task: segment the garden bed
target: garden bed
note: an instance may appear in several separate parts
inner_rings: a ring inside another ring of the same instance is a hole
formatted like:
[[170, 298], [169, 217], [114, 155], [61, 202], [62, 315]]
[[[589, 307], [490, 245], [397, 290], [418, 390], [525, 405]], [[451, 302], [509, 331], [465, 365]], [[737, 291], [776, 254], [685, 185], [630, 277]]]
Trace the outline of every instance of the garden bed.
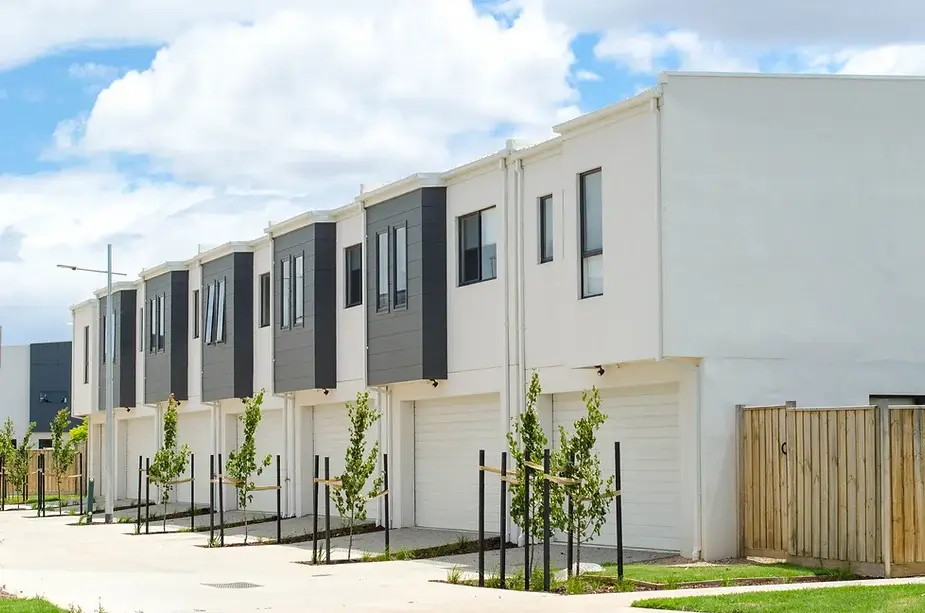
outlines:
[[[325, 532], [292, 535], [278, 540], [272, 537], [264, 537], [252, 535], [247, 538], [257, 539], [249, 542], [241, 542], [227, 543], [223, 546], [215, 544], [201, 545], [199, 547], [212, 548], [222, 548], [267, 545], [283, 545], [310, 542], [314, 540], [323, 541], [325, 537]], [[367, 524], [354, 527], [353, 534], [356, 535], [384, 531], [382, 527], [371, 524]], [[330, 538], [336, 538], [349, 535], [349, 528], [339, 528], [330, 530]], [[249, 527], [259, 523], [276, 522], [276, 517], [262, 518], [257, 521], [247, 521]], [[244, 527], [244, 521], [224, 525], [226, 529]], [[215, 529], [216, 534], [215, 541], [219, 539], [219, 529], [217, 525]], [[238, 537], [242, 534], [229, 535], [225, 537], [232, 536]], [[197, 532], [203, 531], [197, 528]], [[208, 528], [204, 531], [209, 532]]]
[[[378, 553], [364, 552], [358, 557], [347, 559], [333, 559], [327, 562], [321, 560], [316, 564], [311, 561], [301, 561], [296, 563], [312, 566], [331, 565], [376, 562], [420, 560], [477, 553], [479, 549], [477, 540], [461, 538], [454, 542], [433, 546], [410, 549], [402, 549], [387, 553]], [[500, 537], [485, 539], [485, 551], [492, 551], [500, 549], [501, 545]], [[338, 537], [347, 536], [349, 533], [342, 529], [343, 534], [336, 535]], [[506, 548], [516, 548], [516, 544], [508, 543]], [[354, 535], [361, 534], [354, 529]], [[322, 550], [320, 556], [325, 555]], [[382, 532], [382, 527], [377, 529]], [[332, 539], [335, 536], [332, 531]]]

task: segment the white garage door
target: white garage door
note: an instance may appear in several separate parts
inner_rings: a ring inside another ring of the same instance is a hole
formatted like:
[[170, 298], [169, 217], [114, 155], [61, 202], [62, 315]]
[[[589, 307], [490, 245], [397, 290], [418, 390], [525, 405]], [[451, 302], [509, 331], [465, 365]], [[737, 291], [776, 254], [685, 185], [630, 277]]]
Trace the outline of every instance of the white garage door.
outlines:
[[[677, 385], [660, 385], [601, 391], [601, 409], [607, 418], [598, 433], [597, 442], [604, 477], [614, 475], [614, 441], [621, 442], [622, 483], [624, 518], [624, 543], [627, 547], [673, 551], [680, 550], [679, 531], [680, 495], [678, 409]], [[554, 395], [553, 422], [556, 433], [560, 425], [571, 431], [573, 422], [587, 413], [579, 393]], [[608, 522], [593, 542], [604, 545], [614, 545], [617, 540], [612, 506]]]
[[[465, 530], [478, 530], [478, 461], [480, 449], [486, 449], [486, 464], [493, 466], [499, 466], [502, 441], [499, 402], [497, 394], [415, 402], [414, 423], [415, 522], [419, 527]], [[486, 518], [497, 518], [499, 510], [499, 479], [486, 476]], [[486, 520], [487, 525], [493, 526], [497, 520]]]
[[154, 417], [149, 417], [124, 420], [118, 424], [123, 431], [123, 478], [119, 481], [123, 483], [122, 491], [117, 493], [118, 497], [133, 499], [137, 498], [138, 484], [138, 466], [139, 456], [142, 456], [142, 462], [149, 458], [152, 462], [157, 448], [155, 438]]
[[[197, 503], [208, 504], [209, 500], [209, 481], [210, 459], [212, 448], [211, 415], [210, 411], [179, 412], [177, 431], [178, 445], [186, 444], [194, 456], [195, 497]], [[190, 485], [186, 483], [178, 486], [173, 498], [181, 502], [190, 502]], [[188, 471], [182, 478], [189, 478]]]
[[[255, 433], [256, 460], [259, 467], [268, 454], [271, 458], [271, 462], [263, 471], [262, 475], [254, 479], [255, 484], [262, 486], [276, 485], [276, 455], [284, 455], [283, 426], [283, 410], [264, 410]], [[249, 509], [276, 514], [276, 490], [267, 490], [254, 493], [253, 501], [249, 505]], [[238, 428], [243, 438], [243, 423], [238, 422]]]
[[[344, 403], [319, 405], [313, 407], [313, 441], [314, 453], [320, 457], [319, 464], [319, 473], [324, 476], [324, 458], [329, 457], [330, 476], [334, 478], [342, 473], [345, 467], [345, 456], [349, 441], [349, 423], [347, 409]], [[375, 422], [367, 433], [367, 451], [377, 441], [379, 424]], [[371, 521], [375, 519], [377, 502], [372, 500], [367, 506], [367, 520]], [[319, 490], [319, 514], [323, 516], [323, 485]], [[331, 514], [336, 517], [337, 511], [332, 499], [331, 506]], [[371, 492], [372, 482], [371, 478], [367, 491]], [[314, 471], [314, 458], [309, 464]]]

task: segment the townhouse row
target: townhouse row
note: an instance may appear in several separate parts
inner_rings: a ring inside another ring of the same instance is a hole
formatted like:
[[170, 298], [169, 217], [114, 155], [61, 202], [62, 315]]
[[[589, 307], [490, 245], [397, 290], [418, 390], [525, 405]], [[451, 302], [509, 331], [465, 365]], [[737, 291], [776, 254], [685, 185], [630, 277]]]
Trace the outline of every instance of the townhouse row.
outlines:
[[[179, 437], [197, 455], [196, 501], [208, 501], [207, 458], [237, 446], [242, 397], [268, 390], [256, 448], [282, 457], [284, 513], [297, 516], [310, 513], [312, 457], [330, 456], [334, 473], [341, 469], [348, 435], [345, 402], [367, 390], [382, 415], [372, 434], [390, 460], [392, 527], [476, 528], [477, 452], [499, 457], [533, 369], [541, 376], [540, 412], [550, 436], [582, 414], [581, 391], [598, 386], [607, 418], [598, 439], [604, 473], [613, 474], [613, 441], [622, 442], [626, 545], [714, 559], [736, 555], [737, 533], [735, 404], [868, 404], [871, 395], [924, 394], [918, 315], [925, 306], [925, 290], [909, 281], [925, 252], [913, 229], [923, 221], [925, 125], [912, 120], [925, 100], [925, 81], [904, 79], [668, 73], [651, 90], [555, 127], [555, 138], [533, 146], [510, 141], [500, 152], [446, 172], [415, 175], [361, 194], [343, 208], [306, 214], [268, 227], [254, 240], [229, 244], [142, 271], [137, 280], [114, 285], [115, 353], [103, 351], [106, 290], [74, 306], [72, 411], [90, 417], [91, 472], [101, 479], [106, 371], [114, 368], [117, 498], [133, 497], [136, 457], [155, 453], [164, 404], [171, 393], [180, 401]], [[254, 507], [272, 511], [276, 498], [257, 493]], [[608, 522], [596, 543], [614, 544], [614, 527]], [[488, 514], [499, 505], [496, 484], [489, 483]], [[383, 518], [382, 498], [370, 507], [371, 517]]]

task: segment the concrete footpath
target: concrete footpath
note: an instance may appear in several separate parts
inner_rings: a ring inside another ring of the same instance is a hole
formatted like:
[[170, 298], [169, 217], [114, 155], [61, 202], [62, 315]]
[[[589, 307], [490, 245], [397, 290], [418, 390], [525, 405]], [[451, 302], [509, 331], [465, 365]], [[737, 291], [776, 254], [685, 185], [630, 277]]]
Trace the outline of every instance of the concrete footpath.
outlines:
[[[306, 560], [305, 549], [287, 546], [265, 546], [216, 549], [203, 548], [208, 536], [190, 533], [143, 538], [130, 536], [131, 525], [66, 526], [73, 518], [26, 519], [19, 513], [4, 513], [0, 515], [0, 585], [13, 594], [43, 596], [65, 608], [73, 604], [90, 613], [101, 607], [108, 613], [169, 613], [328, 612], [338, 610], [365, 612], [413, 612], [468, 613], [475, 610], [487, 613], [549, 613], [579, 609], [585, 613], [628, 613], [633, 600], [648, 598], [654, 594], [614, 594], [572, 597], [487, 590], [433, 582], [446, 578], [445, 566], [424, 562], [369, 563], [315, 567], [294, 563]], [[699, 594], [747, 591], [751, 588], [690, 591]], [[681, 596], [686, 592], [661, 592], [657, 596]], [[807, 586], [781, 586], [775, 589], [799, 589]]]

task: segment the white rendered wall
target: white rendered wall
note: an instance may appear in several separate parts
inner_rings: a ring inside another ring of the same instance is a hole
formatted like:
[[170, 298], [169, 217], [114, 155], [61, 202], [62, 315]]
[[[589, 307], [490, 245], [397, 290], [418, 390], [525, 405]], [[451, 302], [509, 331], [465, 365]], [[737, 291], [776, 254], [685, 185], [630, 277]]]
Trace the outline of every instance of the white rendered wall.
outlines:
[[145, 281], [139, 281], [136, 287], [136, 308], [134, 318], [134, 328], [133, 333], [136, 338], [135, 356], [136, 372], [136, 405], [140, 406], [144, 404], [145, 396], [145, 361], [148, 354], [148, 339], [145, 337], [144, 328], [140, 328], [139, 321], [142, 307], [144, 310], [144, 317], [149, 323], [151, 315], [147, 304], [145, 288]]
[[192, 338], [192, 334], [195, 324], [192, 297], [194, 290], [200, 290], [199, 301], [199, 307], [200, 321], [202, 312], [201, 277], [201, 267], [197, 264], [189, 266], [189, 290], [190, 294], [189, 323], [188, 329], [190, 334], [188, 349], [188, 403], [192, 408], [201, 405], [202, 375], [202, 321], [198, 323], [200, 334], [199, 338]]
[[[260, 309], [261, 293], [260, 278], [262, 274], [270, 273], [272, 268], [272, 242], [267, 240], [256, 247], [254, 253], [253, 277], [254, 325], [254, 357], [253, 361], [254, 377], [254, 391], [256, 392], [263, 388], [266, 392], [267, 400], [272, 400], [271, 395], [273, 391], [273, 317], [271, 316], [271, 326], [260, 327]], [[271, 276], [271, 315], [273, 313], [272, 296], [273, 280]]]
[[[359, 211], [346, 219], [338, 220], [336, 230], [336, 271], [337, 315], [336, 319], [337, 331], [337, 386], [339, 391], [349, 397], [353, 396], [363, 388], [365, 380], [364, 368], [366, 347], [365, 336], [366, 299], [367, 295], [363, 290], [364, 304], [349, 308], [344, 308], [345, 298], [345, 282], [346, 276], [344, 250], [348, 247], [358, 244], [365, 246], [365, 231], [363, 212]], [[364, 270], [363, 279], [364, 286], [367, 276]], [[367, 261], [364, 252], [363, 263]]]
[[20, 441], [28, 425], [30, 414], [30, 345], [18, 345], [16, 346], [3, 346], [0, 362], [0, 393], [3, 399], [3, 407], [0, 411], [0, 428], [7, 418], [12, 418], [17, 438]]
[[[98, 355], [99, 330], [97, 316], [97, 309], [95, 301], [89, 301], [80, 304], [73, 312], [73, 321], [71, 395], [71, 413], [75, 416], [89, 415], [96, 410], [98, 401], [99, 376]], [[89, 325], [89, 383], [84, 383], [84, 327]]]

